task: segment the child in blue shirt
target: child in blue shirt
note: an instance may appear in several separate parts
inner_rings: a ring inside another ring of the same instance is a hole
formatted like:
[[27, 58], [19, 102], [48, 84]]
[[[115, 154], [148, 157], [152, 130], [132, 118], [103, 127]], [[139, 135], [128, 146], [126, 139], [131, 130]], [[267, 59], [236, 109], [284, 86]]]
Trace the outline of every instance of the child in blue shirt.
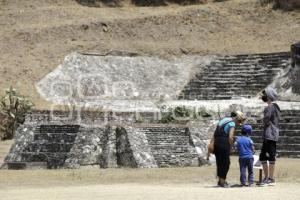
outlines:
[[250, 138], [249, 135], [251, 135], [252, 131], [252, 129], [251, 125], [246, 124], [242, 126], [241, 135], [240, 137], [237, 137], [235, 144], [237, 148], [239, 155], [240, 175], [240, 181], [242, 186], [246, 186], [246, 169], [248, 169], [248, 180], [249, 186], [252, 186], [254, 181], [253, 166], [254, 159], [253, 156], [254, 149], [253, 142]]

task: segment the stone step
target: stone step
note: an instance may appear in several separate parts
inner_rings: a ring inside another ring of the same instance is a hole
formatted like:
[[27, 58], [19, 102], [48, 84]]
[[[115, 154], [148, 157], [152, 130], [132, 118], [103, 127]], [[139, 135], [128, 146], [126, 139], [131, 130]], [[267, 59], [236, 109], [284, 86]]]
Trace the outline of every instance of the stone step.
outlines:
[[[283, 143], [296, 144], [300, 144], [300, 136], [296, 136], [292, 137], [288, 136], [280, 136], [280, 138], [278, 142], [279, 144]], [[262, 141], [262, 137], [260, 136], [251, 136], [251, 140], [252, 139], [254, 143], [261, 143]]]
[[41, 133], [39, 134], [35, 134], [34, 136], [34, 140], [37, 141], [57, 142], [64, 142], [71, 143], [75, 141], [77, 134], [75, 133]]
[[188, 132], [184, 131], [180, 132], [173, 131], [169, 132], [165, 131], [167, 132], [159, 131], [153, 131], [149, 132], [145, 132], [146, 136], [149, 137], [180, 137], [189, 136]]
[[276, 57], [256, 57], [258, 56], [251, 57], [253, 56], [245, 57], [229, 56], [227, 57], [220, 58], [216, 61], [223, 61], [221, 62], [227, 61], [225, 62], [242, 63], [244, 62], [249, 63], [259, 63], [274, 62], [278, 63], [279, 62], [289, 62], [289, 58], [287, 57], [280, 57], [282, 56]]
[[[300, 123], [281, 123], [279, 124], [280, 130], [300, 130]], [[259, 124], [253, 124], [252, 126], [253, 130], [261, 130], [263, 129], [263, 125]]]
[[5, 163], [5, 169], [16, 170], [31, 169], [29, 170], [40, 169], [47, 169], [47, 162], [17, 162], [13, 163], [11, 162], [7, 162], [9, 163]]
[[[300, 130], [280, 130], [280, 136], [288, 136], [292, 137], [295, 136], [300, 136]], [[260, 130], [254, 130], [252, 133], [253, 136], [260, 136], [262, 135], [262, 131]]]
[[244, 70], [248, 71], [265, 70], [276, 70], [283, 69], [285, 68], [287, 64], [285, 63], [245, 63], [226, 62], [222, 63], [214, 64], [209, 65], [209, 69], [214, 70], [224, 70], [228, 71], [233, 70]]
[[226, 56], [223, 58], [227, 58], [244, 59], [242, 60], [249, 59], [273, 59], [288, 60], [291, 56], [290, 52], [283, 52], [281, 53], [275, 53], [259, 54], [246, 54], [230, 56]]
[[226, 95], [210, 96], [202, 95], [194, 94], [191, 94], [187, 95], [181, 95], [178, 97], [179, 99], [192, 100], [228, 100], [232, 99], [232, 95]]
[[289, 62], [289, 59], [285, 57], [244, 57], [228, 56], [230, 57], [226, 57], [220, 58], [213, 62], [217, 62], [236, 63], [260, 63], [273, 62], [280, 63]]
[[[209, 71], [211, 72], [209, 72], [197, 75], [195, 77], [201, 80], [203, 78], [208, 78], [213, 77], [218, 78], [216, 77], [223, 78], [238, 78], [243, 80], [248, 78], [255, 79], [263, 77], [269, 77], [270, 75], [268, 71], [264, 72], [265, 73], [254, 71], [256, 72], [249, 71], [245, 71], [247, 72], [236, 74], [238, 73], [233, 74], [229, 72]], [[275, 72], [274, 74], [276, 74]]]
[[210, 86], [206, 88], [204, 87], [193, 87], [195, 86], [188, 88], [182, 92], [186, 93], [184, 94], [199, 95], [212, 95], [210, 96], [216, 95], [214, 96], [223, 95], [231, 95], [239, 93], [241, 95], [248, 94], [252, 96], [253, 94], [257, 94], [257, 88], [249, 88], [249, 90], [248, 91], [240, 89], [241, 88], [234, 88], [233, 86], [229, 86], [226, 88], [218, 88], [218, 86]]
[[70, 155], [69, 153], [44, 153], [38, 152], [40, 153], [34, 152], [24, 152], [20, 155], [22, 155], [22, 162], [42, 162], [46, 162], [47, 164], [47, 168], [52, 169], [59, 168], [63, 166], [65, 161]]
[[220, 97], [229, 97], [231, 98], [232, 96], [239, 97], [252, 97], [257, 95], [257, 92], [253, 91], [255, 90], [243, 91], [239, 90], [223, 89], [215, 90], [197, 89], [191, 89], [191, 91], [183, 91], [180, 96], [184, 96], [188, 97], [188, 96], [192, 97], [205, 98], [214, 98], [214, 96], [217, 100]]
[[189, 137], [187, 136], [176, 137], [174, 136], [165, 137], [161, 136], [155, 137], [147, 136], [149, 142], [160, 141], [171, 142], [175, 140], [182, 141], [189, 141]]
[[273, 80], [267, 76], [258, 77], [250, 76], [246, 78], [242, 77], [235, 77], [231, 76], [225, 77], [214, 76], [210, 77], [202, 77], [197, 80], [202, 81], [203, 81], [211, 83], [212, 82], [230, 82], [234, 81], [234, 83], [253, 82], [258, 83], [256, 82], [260, 82], [260, 78], [264, 78], [265, 80], [260, 84], [262, 84], [268, 81], [268, 82]]
[[178, 149], [157, 149], [153, 148], [152, 151], [153, 154], [168, 154], [183, 153], [187, 153], [188, 155], [189, 151], [185, 149], [186, 150]]
[[282, 110], [281, 112], [281, 116], [294, 116], [297, 117], [295, 116], [300, 117], [300, 110]]
[[44, 143], [36, 142], [32, 142], [34, 143], [30, 143], [25, 149], [24, 152], [28, 152], [45, 153], [66, 153], [71, 151], [69, 150], [73, 147], [74, 143], [62, 143], [48, 142]]
[[261, 80], [254, 80], [256, 79], [249, 80], [243, 79], [245, 80], [235, 80], [235, 78], [233, 77], [230, 79], [223, 79], [219, 78], [210, 79], [212, 78], [205, 80], [198, 80], [194, 79], [193, 82], [203, 86], [216, 86], [220, 85], [224, 86], [225, 83], [228, 87], [230, 85], [234, 85], [237, 87], [245, 88], [246, 86], [251, 87], [252, 84], [263, 85], [269, 84], [272, 80], [266, 79], [259, 81]]
[[291, 53], [289, 52], [278, 52], [274, 53], [266, 53], [250, 54], [244, 54], [236, 55], [233, 57], [239, 58], [243, 58], [243, 59], [248, 57], [253, 58], [259, 57], [266, 58], [284, 58], [289, 59], [291, 55]]
[[226, 61], [222, 62], [217, 62], [211, 63], [208, 67], [211, 69], [230, 70], [263, 70], [261, 69], [270, 70], [277, 70], [286, 68], [289, 64], [290, 63], [284, 62], [257, 62], [231, 62]]
[[284, 150], [278, 150], [277, 152], [279, 157], [285, 157], [296, 158], [300, 158], [300, 151], [296, 151]]
[[193, 83], [197, 83], [198, 85], [207, 86], [217, 86], [221, 85], [221, 86], [225, 87], [224, 85], [228, 86], [233, 85], [234, 85], [237, 87], [242, 87], [251, 86], [253, 83], [255, 87], [256, 86], [259, 85], [257, 86], [265, 85], [269, 83], [270, 83], [270, 81], [266, 79], [267, 80], [260, 80], [262, 81], [254, 80], [246, 80], [244, 81], [234, 80], [234, 76], [233, 79], [229, 80], [210, 80], [212, 81], [206, 80], [200, 80], [194, 79], [191, 81], [189, 82]]
[[[300, 151], [300, 144], [277, 144], [277, 150], [280, 151]], [[257, 143], [255, 145], [255, 149], [260, 150], [262, 145], [263, 144]]]
[[207, 88], [201, 87], [195, 87], [191, 86], [190, 88], [186, 88], [187, 91], [188, 89], [190, 93], [199, 94], [208, 95], [229, 94], [235, 94], [237, 93], [242, 94], [247, 93], [251, 94], [255, 94], [257, 90], [250, 88], [250, 89], [246, 91], [241, 88], [233, 87], [231, 86], [227, 88], [208, 87]]
[[189, 166], [191, 165], [193, 160], [196, 159], [197, 159], [198, 155], [197, 154], [187, 153], [179, 153], [175, 154], [153, 154], [153, 156], [157, 163], [159, 167], [170, 166]]
[[159, 133], [157, 134], [166, 133], [184, 133], [186, 132], [186, 128], [169, 127], [145, 127], [147, 128], [143, 127], [145, 128], [141, 128], [139, 129], [150, 134], [151, 133]]
[[34, 131], [37, 133], [78, 133], [79, 131], [80, 126], [78, 125], [41, 125]]
[[189, 147], [189, 141], [181, 141], [177, 140], [171, 141], [164, 141], [160, 140], [162, 141], [148, 141], [148, 143], [149, 145], [154, 147], [157, 148], [182, 148]]
[[161, 134], [148, 134], [146, 135], [148, 139], [171, 139], [169, 140], [176, 139], [182, 139], [180, 140], [184, 139], [184, 140], [189, 138], [189, 135], [185, 134], [169, 134], [163, 133]]
[[278, 61], [279, 62], [274, 61], [268, 62], [269, 61], [263, 62], [250, 62], [252, 61], [246, 62], [248, 61], [244, 62], [236, 61], [238, 62], [232, 61], [218, 61], [210, 63], [211, 64], [205, 67], [209, 68], [208, 67], [220, 68], [218, 69], [229, 68], [245, 70], [250, 68], [260, 70], [276, 70], [285, 68], [289, 63], [290, 62], [286, 62]]
[[[282, 123], [300, 123], [300, 119], [299, 117], [289, 116], [290, 117], [285, 116], [281, 116], [280, 121]], [[263, 120], [259, 119], [258, 118], [257, 123], [261, 124], [263, 122], [261, 121]]]

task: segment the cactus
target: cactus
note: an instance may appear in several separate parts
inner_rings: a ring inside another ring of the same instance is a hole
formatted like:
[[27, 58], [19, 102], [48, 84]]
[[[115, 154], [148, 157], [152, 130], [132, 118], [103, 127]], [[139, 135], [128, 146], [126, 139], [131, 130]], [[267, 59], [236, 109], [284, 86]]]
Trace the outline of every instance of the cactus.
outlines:
[[10, 88], [5, 90], [5, 94], [2, 98], [1, 96], [0, 105], [0, 138], [1, 140], [14, 138], [13, 137], [15, 131], [20, 124], [24, 123], [25, 119], [25, 114], [30, 111], [33, 107], [33, 103], [23, 96], [19, 94], [17, 90], [11, 87]]

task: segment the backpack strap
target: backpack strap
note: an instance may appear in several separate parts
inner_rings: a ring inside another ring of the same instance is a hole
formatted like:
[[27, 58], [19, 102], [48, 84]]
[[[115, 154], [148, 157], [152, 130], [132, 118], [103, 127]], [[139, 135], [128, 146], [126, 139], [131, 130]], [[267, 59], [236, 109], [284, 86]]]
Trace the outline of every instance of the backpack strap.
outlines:
[[221, 125], [217, 125], [217, 129], [219, 130], [218, 132], [217, 130], [217, 135], [214, 134], [214, 137], [223, 137], [227, 135], [221, 135], [220, 131], [219, 133], [220, 130], [221, 131], [225, 133], [225, 129], [224, 131], [225, 126], [231, 122], [233, 122], [233, 120], [230, 120]]
[[226, 122], [220, 126], [223, 130], [224, 129], [226, 125], [230, 123], [231, 122], [235, 122], [232, 120], [230, 120]]

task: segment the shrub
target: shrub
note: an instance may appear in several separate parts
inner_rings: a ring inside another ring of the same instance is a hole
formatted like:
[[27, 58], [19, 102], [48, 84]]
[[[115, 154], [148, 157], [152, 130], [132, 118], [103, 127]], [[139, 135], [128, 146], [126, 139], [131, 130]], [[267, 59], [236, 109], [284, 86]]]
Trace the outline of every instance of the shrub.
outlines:
[[208, 111], [206, 108], [202, 107], [201, 107], [198, 112], [198, 116], [200, 116], [204, 118], [207, 118], [212, 117], [212, 111]]
[[25, 119], [25, 114], [31, 110], [33, 106], [33, 103], [23, 96], [19, 94], [17, 90], [11, 87], [8, 89], [6, 89], [5, 94], [2, 98], [1, 96], [0, 105], [0, 127], [1, 131], [0, 138], [2, 140], [9, 139], [13, 138], [14, 134], [15, 131], [20, 124], [24, 123]]
[[175, 107], [174, 111], [175, 117], [183, 118], [187, 118], [191, 116], [192, 110], [187, 107], [183, 106], [179, 106]]
[[158, 121], [161, 123], [169, 123], [175, 121], [175, 119], [173, 115], [172, 109], [170, 108], [166, 111], [161, 111], [161, 119]]
[[192, 110], [184, 106], [178, 106], [174, 108], [175, 109], [169, 108], [165, 111], [166, 110], [161, 110], [161, 116], [160, 123], [168, 123], [176, 121], [178, 122], [181, 121], [185, 121], [190, 119], [192, 112]]

